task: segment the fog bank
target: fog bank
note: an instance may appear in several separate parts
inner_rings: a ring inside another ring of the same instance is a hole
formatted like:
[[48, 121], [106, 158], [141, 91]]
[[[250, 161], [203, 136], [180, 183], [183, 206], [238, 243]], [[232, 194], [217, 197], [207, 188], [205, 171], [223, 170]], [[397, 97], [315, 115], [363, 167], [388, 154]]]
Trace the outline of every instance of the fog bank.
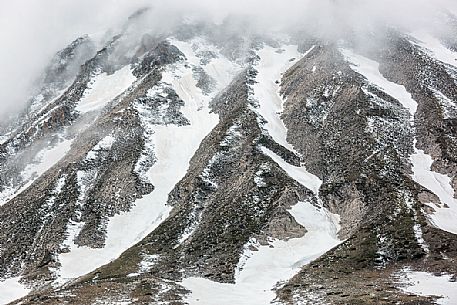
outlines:
[[[442, 23], [446, 12], [457, 13], [457, 1], [447, 0], [287, 0], [280, 1], [248, 0], [79, 0], [0, 0], [0, 118], [10, 112], [18, 111], [25, 104], [32, 85], [54, 53], [82, 34], [102, 33], [111, 28], [119, 28], [132, 13], [141, 7], [152, 7], [147, 17], [148, 27], [165, 32], [171, 29], [184, 18], [209, 21], [219, 23], [227, 16], [238, 16], [249, 24], [249, 30], [261, 34], [288, 32], [302, 29], [324, 39], [338, 39], [344, 31], [371, 31], [375, 33], [381, 27], [387, 25], [406, 31], [413, 31], [423, 29], [440, 29], [445, 27]], [[243, 31], [247, 29], [241, 26], [233, 30]]]

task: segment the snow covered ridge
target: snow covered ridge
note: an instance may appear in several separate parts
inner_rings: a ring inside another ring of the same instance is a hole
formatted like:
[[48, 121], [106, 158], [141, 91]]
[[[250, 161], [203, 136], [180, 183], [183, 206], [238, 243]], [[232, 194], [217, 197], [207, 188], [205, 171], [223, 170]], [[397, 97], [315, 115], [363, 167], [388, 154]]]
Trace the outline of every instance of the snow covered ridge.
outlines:
[[[151, 232], [167, 217], [172, 207], [167, 206], [168, 195], [180, 179], [185, 175], [191, 158], [203, 139], [214, 127], [218, 123], [217, 115], [211, 114], [208, 106], [211, 99], [217, 92], [206, 95], [197, 85], [198, 81], [192, 67], [198, 65], [200, 60], [193, 51], [190, 43], [172, 41], [179, 45], [188, 60], [166, 67], [162, 74], [162, 81], [148, 92], [147, 96], [154, 105], [134, 103], [145, 132], [146, 143], [143, 154], [136, 166], [136, 170], [142, 178], [154, 185], [154, 189], [152, 193], [137, 200], [131, 210], [112, 217], [108, 222], [105, 244], [104, 248], [96, 249], [85, 247], [72, 247], [70, 252], [61, 254], [59, 258], [61, 266], [57, 272], [59, 284], [85, 274], [115, 259], [123, 252], [138, 242]], [[223, 88], [231, 78], [226, 76], [237, 69], [226, 60], [227, 66], [216, 64], [206, 67], [212, 75], [218, 87]], [[174, 94], [184, 103], [180, 106], [172, 106], [175, 102], [179, 104]], [[173, 118], [174, 112], [168, 111], [173, 107], [178, 107], [173, 111], [178, 111], [179, 115]], [[108, 138], [101, 142], [113, 143]], [[157, 104], [158, 108], [149, 108]], [[92, 151], [87, 158], [93, 156]], [[79, 229], [73, 227], [72, 232]], [[70, 239], [75, 234], [70, 234]], [[129, 70], [125, 70], [128, 75]]]
[[[245, 246], [244, 252], [239, 262], [235, 276], [235, 284], [218, 283], [202, 278], [184, 278], [183, 285], [192, 292], [185, 300], [191, 304], [270, 304], [275, 298], [274, 289], [284, 281], [286, 281], [299, 271], [302, 266], [315, 259], [341, 242], [337, 236], [339, 229], [339, 217], [330, 213], [323, 207], [317, 207], [309, 202], [299, 202], [291, 208], [290, 213], [307, 231], [302, 238], [293, 238], [287, 241], [277, 240], [271, 240], [269, 246], [261, 246], [255, 239], [251, 239]], [[253, 111], [258, 114], [258, 123], [275, 141], [293, 152], [294, 148], [286, 140], [287, 130], [280, 117], [282, 110], [283, 100], [279, 93], [279, 83], [283, 73], [293, 65], [302, 55], [297, 51], [297, 46], [284, 46], [280, 48], [265, 47], [258, 52], [259, 60], [253, 65], [257, 72], [252, 90], [251, 103]], [[304, 167], [296, 167], [289, 164], [269, 149], [261, 147], [261, 151], [275, 162], [292, 178], [318, 196], [319, 189], [322, 182], [315, 176], [307, 172]], [[255, 180], [256, 184], [262, 187], [262, 180], [256, 175]]]
[[[414, 146], [415, 152], [411, 157], [412, 167], [414, 172], [413, 177], [415, 181], [427, 188], [437, 195], [440, 199], [447, 207], [439, 206], [434, 206], [437, 211], [429, 216], [434, 224], [447, 231], [457, 234], [457, 228], [453, 225], [455, 217], [457, 217], [457, 202], [454, 198], [454, 191], [451, 186], [451, 178], [431, 171], [431, 166], [433, 162], [432, 158]], [[349, 62], [353, 63], [352, 68], [357, 72], [366, 77], [368, 81], [372, 83], [391, 96], [397, 99], [404, 107], [410, 111], [412, 121], [417, 109], [417, 102], [413, 100], [410, 93], [402, 86], [390, 82], [383, 76], [379, 73], [378, 63], [355, 54], [347, 50], [343, 50], [343, 53]]]
[[[49, 291], [33, 291], [23, 305], [51, 299], [72, 304], [186, 303], [193, 304], [232, 304], [309, 303], [348, 304], [381, 300], [398, 304], [405, 300], [427, 300], [428, 292], [420, 288], [422, 296], [410, 297], [390, 277], [407, 264], [438, 272], [451, 281], [450, 266], [457, 256], [457, 246], [452, 239], [455, 198], [451, 177], [439, 173], [439, 163], [417, 148], [424, 143], [418, 130], [414, 143], [414, 132], [422, 127], [415, 116], [426, 117], [429, 109], [446, 110], [435, 120], [453, 129], [455, 110], [450, 81], [438, 89], [417, 77], [400, 78], [426, 61], [431, 65], [419, 71], [445, 73], [452, 65], [443, 66], [432, 53], [410, 45], [419, 55], [393, 49], [379, 51], [380, 63], [347, 49], [342, 50], [317, 39], [296, 38], [271, 40], [260, 37], [251, 43], [244, 35], [215, 40], [216, 27], [207, 31], [187, 23], [169, 38], [146, 35], [118, 49], [100, 53], [89, 63], [70, 100], [57, 115], [72, 117], [50, 133], [54, 136], [68, 123], [71, 130], [51, 147], [43, 148], [21, 174], [35, 185], [9, 204], [0, 206], [0, 233], [0, 269], [1, 277], [23, 275], [0, 283], [0, 295], [8, 288], [7, 302], [30, 292], [24, 284], [49, 285]], [[395, 63], [404, 61], [412, 64], [392, 72], [388, 61]], [[426, 107], [420, 96], [438, 100]], [[411, 270], [405, 282], [417, 282]], [[67, 149], [56, 149], [69, 140]], [[11, 196], [18, 195], [13, 186]], [[409, 43], [403, 35], [401, 43]]]

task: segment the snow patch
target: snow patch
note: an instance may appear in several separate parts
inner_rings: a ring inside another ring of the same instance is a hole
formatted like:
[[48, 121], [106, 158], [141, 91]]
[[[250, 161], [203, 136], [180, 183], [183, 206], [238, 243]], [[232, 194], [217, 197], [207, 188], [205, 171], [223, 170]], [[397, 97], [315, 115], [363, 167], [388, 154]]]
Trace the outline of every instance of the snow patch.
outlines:
[[403, 193], [404, 198], [403, 199], [408, 209], [413, 213], [414, 221], [413, 229], [417, 243], [421, 246], [425, 253], [429, 253], [429, 246], [428, 246], [423, 238], [423, 234], [421, 226], [418, 222], [417, 216], [417, 212], [414, 208], [414, 203], [412, 199], [410, 194]]
[[387, 94], [399, 101], [406, 109], [408, 109], [411, 115], [411, 119], [412, 121], [417, 110], [417, 102], [412, 97], [405, 87], [389, 81], [379, 72], [379, 63], [357, 54], [350, 50], [344, 49], [340, 49], [341, 53], [343, 54], [347, 61], [351, 63], [351, 68], [356, 72], [363, 76], [371, 83]]
[[120, 94], [124, 92], [137, 79], [132, 73], [130, 66], [126, 66], [110, 75], [106, 73], [107, 72], [96, 75], [91, 81], [83, 96], [76, 107], [76, 110], [81, 113], [85, 113], [98, 110], [102, 108]]
[[287, 71], [290, 67], [300, 59], [303, 55], [299, 53], [297, 46], [283, 46], [280, 53], [277, 48], [266, 46], [258, 52], [259, 59], [254, 67], [257, 71], [256, 82], [252, 87], [253, 91], [253, 98], [258, 107], [254, 110], [266, 121], [262, 124], [274, 141], [287, 148], [291, 151], [295, 152], [292, 146], [286, 141], [287, 129], [280, 117], [283, 110], [283, 99], [280, 95], [280, 83], [283, 73]]
[[99, 299], [94, 302], [94, 305], [129, 305], [133, 303], [134, 302], [133, 298], [132, 300], [113, 300], [111, 297], [107, 299]]
[[7, 304], [11, 302], [27, 295], [30, 291], [30, 289], [28, 289], [23, 285], [19, 282], [20, 277], [14, 277], [16, 278], [11, 278], [4, 280], [0, 280], [0, 304]]
[[[247, 244], [238, 264], [235, 276], [235, 284], [213, 282], [207, 279], [191, 277], [183, 279], [182, 284], [192, 292], [186, 300], [191, 305], [197, 304], [206, 305], [216, 304], [262, 305], [271, 303], [276, 295], [273, 289], [296, 274], [302, 267], [337, 245], [342, 242], [338, 239], [337, 234], [340, 228], [338, 215], [332, 214], [322, 207], [317, 207], [309, 202], [300, 202], [293, 206], [289, 211], [298, 223], [305, 227], [307, 231], [302, 238], [293, 238], [287, 241], [279, 240], [271, 240], [269, 246], [262, 246], [253, 239]], [[303, 167], [295, 167], [287, 163], [270, 150], [262, 147], [262, 151], [276, 162], [294, 179], [317, 194], [321, 183], [319, 179], [306, 171]], [[253, 245], [257, 250], [252, 250]]]
[[206, 184], [212, 188], [216, 189], [218, 186], [217, 182], [211, 179], [211, 169], [213, 165], [217, 160], [220, 156], [219, 154], [215, 154], [210, 160], [207, 165], [203, 170], [200, 176], [200, 177]]
[[428, 246], [423, 238], [423, 234], [422, 229], [419, 223], [417, 223], [417, 217], [415, 214], [415, 219], [416, 223], [414, 224], [413, 228], [415, 235], [415, 237], [418, 243], [424, 251], [426, 253], [430, 253], [429, 246]]
[[264, 174], [269, 172], [270, 170], [270, 166], [269, 168], [268, 164], [262, 164], [259, 169], [260, 170], [256, 171], [254, 178], [254, 181], [257, 187], [262, 188], [266, 187], [267, 185], [264, 178], [263, 177]]
[[4, 134], [6, 135], [0, 135], [0, 145], [4, 144], [9, 138], [9, 134]]
[[21, 187], [6, 187], [0, 194], [0, 206], [4, 204], [25, 190], [42, 175], [62, 159], [69, 151], [73, 140], [65, 139], [59, 139], [60, 142], [54, 146], [48, 147], [40, 151], [35, 157], [32, 163], [28, 164], [24, 170], [20, 174], [24, 183]]
[[413, 271], [408, 268], [405, 268], [400, 275], [400, 289], [405, 292], [416, 295], [429, 296], [438, 296], [437, 304], [448, 305], [457, 304], [457, 282], [453, 281], [451, 275], [443, 274], [439, 276], [426, 272], [421, 272]]
[[[60, 177], [51, 193], [51, 197], [48, 199], [43, 207], [44, 208], [48, 211], [46, 215], [45, 214], [44, 219], [48, 219], [51, 215], [50, 208], [55, 205], [55, 201], [58, 195], [60, 195], [66, 182], [66, 175]], [[43, 226], [40, 230], [41, 233], [41, 229], [45, 226], [43, 225]]]
[[130, 277], [133, 277], [149, 272], [150, 268], [155, 265], [159, 257], [158, 255], [142, 255], [142, 259], [138, 267], [138, 272], [134, 273], [131, 273], [126, 276]]
[[235, 284], [219, 283], [202, 278], [185, 278], [182, 284], [192, 292], [186, 300], [191, 305], [197, 304], [202, 305], [230, 305], [234, 304], [245, 305], [263, 305], [271, 303], [276, 295], [272, 289], [282, 282], [288, 280], [304, 266], [317, 258], [341, 242], [337, 237], [339, 217], [328, 212], [325, 208], [317, 207], [307, 202], [299, 202], [289, 211], [297, 221], [308, 230], [304, 237], [291, 239], [287, 241], [275, 240], [270, 243], [272, 247], [257, 245], [257, 251], [253, 251], [246, 247], [237, 269]]
[[419, 41], [412, 41], [412, 43], [417, 45], [423, 49], [428, 55], [444, 63], [457, 68], [457, 52], [451, 50], [445, 47], [440, 41], [440, 40], [425, 32], [415, 32], [410, 35]]
[[413, 173], [412, 178], [418, 183], [432, 192], [440, 198], [441, 205], [438, 205], [431, 203], [426, 204], [434, 209], [434, 213], [428, 215], [429, 218], [434, 225], [441, 229], [457, 235], [457, 201], [454, 197], [454, 189], [452, 188], [451, 179], [449, 176], [432, 171], [431, 168], [433, 161], [432, 157], [421, 150], [416, 149], [414, 154], [411, 157]]
[[[60, 258], [61, 267], [60, 275], [63, 280], [69, 280], [83, 275], [115, 259], [124, 251], [143, 239], [168, 217], [171, 207], [167, 205], [168, 195], [187, 172], [190, 160], [204, 138], [218, 123], [218, 115], [210, 113], [209, 102], [212, 96], [204, 95], [193, 76], [191, 65], [197, 65], [197, 62], [192, 62], [196, 57], [187, 53], [193, 50], [183, 49], [184, 54], [190, 62], [183, 62], [169, 67], [163, 72], [162, 83], [171, 87], [185, 103], [181, 110], [182, 114], [189, 120], [190, 124], [185, 126], [169, 125], [151, 125], [146, 128], [151, 133], [147, 135], [147, 148], [152, 149], [154, 156], [149, 155], [150, 158], [155, 158], [155, 163], [144, 174], [155, 187], [153, 192], [137, 200], [130, 211], [121, 213], [111, 218], [107, 226], [107, 234], [104, 248], [96, 249], [85, 247], [73, 248], [71, 252], [62, 254]], [[215, 80], [222, 87], [227, 86], [225, 77]], [[122, 73], [131, 74], [130, 70], [124, 68]], [[112, 92], [111, 80], [106, 82]], [[149, 124], [147, 119], [142, 123]], [[102, 100], [109, 100], [107, 97]]]
[[30, 180], [36, 177], [40, 176], [48, 170], [64, 157], [69, 151], [71, 146], [72, 140], [61, 140], [58, 144], [53, 147], [47, 148], [38, 153], [33, 162], [26, 167], [22, 174], [24, 180]]
[[[201, 39], [194, 39], [188, 42], [175, 39], [171, 39], [170, 42], [178, 48], [185, 56], [190, 64], [194, 66], [202, 66], [203, 70], [213, 79], [216, 81], [216, 88], [215, 92], [222, 90], [232, 81], [233, 77], [241, 68], [241, 67], [221, 54], [219, 49], [213, 45], [210, 44]], [[210, 52], [215, 55], [203, 65], [201, 65], [202, 58], [201, 54], [205, 52]]]
[[116, 139], [111, 135], [109, 135], [105, 137], [95, 146], [94, 146], [92, 150], [87, 154], [86, 159], [87, 161], [94, 160], [96, 159], [99, 152], [101, 151], [105, 151], [110, 150]]
[[291, 165], [285, 161], [279, 156], [267, 148], [261, 146], [261, 149], [265, 155], [269, 156], [272, 160], [278, 164], [289, 176], [313, 192], [318, 197], [320, 187], [322, 182], [318, 177], [308, 172], [305, 167], [298, 167]]

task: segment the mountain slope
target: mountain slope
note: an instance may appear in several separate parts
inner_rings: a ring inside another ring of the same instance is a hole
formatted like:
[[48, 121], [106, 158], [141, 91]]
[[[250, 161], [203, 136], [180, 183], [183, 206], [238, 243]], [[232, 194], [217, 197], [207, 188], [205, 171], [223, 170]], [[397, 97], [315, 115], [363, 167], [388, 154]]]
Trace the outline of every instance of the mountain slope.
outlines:
[[[362, 48], [349, 38], [334, 43], [299, 33], [288, 38], [265, 35], [250, 36], [229, 32], [230, 19], [221, 25], [186, 22], [169, 35], [156, 35], [146, 30], [138, 32], [133, 16], [121, 32], [95, 49], [101, 42], [87, 36], [78, 39], [53, 58], [38, 94], [32, 98], [19, 123], [0, 127], [5, 130], [0, 147], [0, 275], [5, 281], [0, 282], [1, 302], [23, 304], [326, 304], [432, 304], [441, 296], [417, 287], [440, 281], [455, 291], [457, 244], [455, 218], [457, 212], [455, 135], [457, 56], [452, 38], [385, 30], [382, 48]], [[456, 296], [449, 293], [447, 299], [450, 305]]]

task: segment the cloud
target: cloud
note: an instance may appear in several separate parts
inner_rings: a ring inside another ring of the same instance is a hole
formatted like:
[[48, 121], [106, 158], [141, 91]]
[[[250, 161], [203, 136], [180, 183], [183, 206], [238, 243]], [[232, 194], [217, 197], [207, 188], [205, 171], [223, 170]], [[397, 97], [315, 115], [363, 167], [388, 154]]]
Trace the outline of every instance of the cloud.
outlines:
[[1, 44], [0, 53], [0, 115], [17, 110], [24, 105], [29, 93], [30, 86], [44, 68], [54, 53], [78, 37], [86, 33], [92, 33], [106, 30], [111, 26], [115, 26], [125, 19], [139, 4], [133, 1], [97, 0], [16, 0], [12, 1], [2, 0], [0, 4], [0, 40]]
[[[357, 31], [376, 31], [377, 27], [387, 24], [409, 31], [421, 28], [431, 28], [437, 26], [436, 14], [444, 8], [457, 13], [457, 2], [452, 0], [272, 0], [92, 0], [0, 0], [0, 115], [17, 110], [24, 105], [31, 85], [54, 53], [82, 34], [102, 32], [111, 27], [119, 27], [133, 11], [144, 6], [152, 6], [148, 21], [149, 26], [155, 30], [165, 32], [170, 29], [182, 18], [194, 18], [219, 22], [228, 15], [241, 16], [250, 24], [250, 30], [261, 34], [302, 29], [326, 39], [337, 39], [345, 31], [349, 29]], [[233, 30], [247, 30], [241, 26]]]

